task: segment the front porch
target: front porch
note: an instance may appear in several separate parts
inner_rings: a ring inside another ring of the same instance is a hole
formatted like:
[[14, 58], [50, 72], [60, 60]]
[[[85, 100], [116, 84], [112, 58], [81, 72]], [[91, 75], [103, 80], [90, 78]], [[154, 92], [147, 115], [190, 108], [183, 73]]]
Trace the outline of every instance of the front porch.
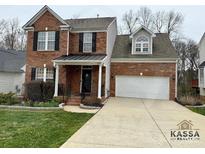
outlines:
[[[104, 62], [104, 60], [106, 56], [98, 56], [99, 60], [95, 60], [91, 59], [87, 60], [84, 58], [89, 58], [81, 55], [74, 55], [70, 60], [71, 56], [62, 57], [55, 60], [54, 61], [54, 66], [56, 67], [55, 76], [55, 91], [54, 95], [55, 97], [59, 96], [58, 87], [59, 84], [63, 85], [64, 89], [64, 93], [65, 99], [66, 104], [74, 105], [78, 105], [84, 100], [91, 101], [92, 100], [100, 101], [105, 98], [106, 98], [108, 93], [108, 89], [106, 83], [106, 66]], [[96, 56], [92, 56], [92, 58], [96, 58]]]

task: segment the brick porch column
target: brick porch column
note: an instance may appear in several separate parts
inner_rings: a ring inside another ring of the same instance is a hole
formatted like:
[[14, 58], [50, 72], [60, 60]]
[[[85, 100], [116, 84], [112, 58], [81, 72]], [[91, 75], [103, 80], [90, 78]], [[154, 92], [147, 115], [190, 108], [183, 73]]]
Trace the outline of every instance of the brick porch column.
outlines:
[[55, 86], [54, 97], [58, 96], [58, 89], [59, 75], [59, 66], [60, 65], [56, 64], [56, 68], [55, 77]]

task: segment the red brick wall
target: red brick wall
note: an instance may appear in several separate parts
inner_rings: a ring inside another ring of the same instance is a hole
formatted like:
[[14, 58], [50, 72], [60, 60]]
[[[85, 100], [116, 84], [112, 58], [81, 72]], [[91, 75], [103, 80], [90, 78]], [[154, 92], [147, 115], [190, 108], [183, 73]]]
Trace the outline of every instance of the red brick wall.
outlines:
[[[144, 76], [154, 76], [169, 77], [170, 79], [170, 100], [174, 100], [175, 98], [175, 78], [176, 64], [174, 63], [112, 63], [111, 66], [111, 73], [110, 86], [110, 90], [111, 96], [115, 96], [115, 76], [118, 75], [134, 75], [139, 76], [142, 71], [143, 75]], [[174, 77], [174, 81], [173, 79]]]
[[[93, 54], [106, 54], [106, 32], [98, 32], [96, 35], [96, 52], [92, 53]], [[70, 41], [69, 39], [70, 48], [69, 53], [74, 54], [82, 54], [82, 52], [79, 52], [79, 33], [70, 33]]]
[[[33, 51], [33, 37], [34, 33], [33, 31], [29, 31], [27, 35], [27, 40], [26, 71], [26, 82], [29, 82], [31, 79], [31, 68], [34, 67], [42, 67], [45, 63], [47, 68], [53, 68], [53, 64], [52, 60], [62, 55], [66, 55], [67, 51], [67, 31], [61, 31], [60, 30], [59, 26], [63, 24], [54, 17], [54, 16], [47, 11], [33, 24], [34, 28], [34, 31], [45, 31], [46, 26], [49, 32], [50, 31], [60, 31], [60, 39], [59, 51], [43, 51], [45, 52], [37, 51]], [[97, 32], [97, 37], [96, 52], [93, 54], [105, 53], [106, 49], [106, 33], [104, 32], [100, 32], [98, 34]], [[78, 33], [70, 33], [69, 42], [69, 49], [70, 53], [76, 54], [79, 53], [79, 42]], [[60, 74], [59, 83], [66, 83], [66, 67], [61, 66], [60, 69]]]
[[[46, 67], [49, 68], [53, 68], [53, 64], [52, 60], [56, 58], [66, 54], [66, 50], [67, 46], [66, 42], [67, 40], [67, 32], [65, 31], [60, 31], [60, 42], [59, 51], [42, 51], [44, 52], [37, 51], [33, 51], [33, 36], [34, 32], [33, 31], [29, 31], [27, 35], [27, 42], [26, 69], [26, 82], [29, 82], [31, 79], [31, 68], [34, 67], [43, 67], [44, 64], [46, 64]], [[45, 12], [45, 14], [41, 16], [42, 17], [38, 19], [33, 26], [35, 31], [45, 31], [46, 26], [48, 29], [48, 31], [59, 31], [59, 27], [61, 24], [55, 17], [48, 12]], [[65, 75], [65, 71], [63, 67], [60, 67], [60, 72], [61, 76], [60, 79]], [[64, 82], [66, 81], [61, 81]]]
[[[72, 95], [79, 95], [80, 93], [80, 88], [81, 72], [81, 66], [67, 66], [67, 71], [65, 79], [63, 76], [62, 79], [63, 81], [67, 81], [67, 86], [70, 87]], [[92, 69], [91, 86], [91, 96], [93, 96], [97, 97], [98, 91], [98, 66], [93, 66]], [[103, 66], [102, 73], [102, 85], [105, 85], [105, 69]]]

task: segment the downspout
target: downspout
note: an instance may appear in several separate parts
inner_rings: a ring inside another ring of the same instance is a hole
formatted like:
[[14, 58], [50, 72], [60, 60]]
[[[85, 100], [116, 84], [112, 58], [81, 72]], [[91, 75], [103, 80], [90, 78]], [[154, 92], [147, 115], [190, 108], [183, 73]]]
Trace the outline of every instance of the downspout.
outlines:
[[69, 29], [68, 27], [67, 34], [67, 57], [69, 54]]

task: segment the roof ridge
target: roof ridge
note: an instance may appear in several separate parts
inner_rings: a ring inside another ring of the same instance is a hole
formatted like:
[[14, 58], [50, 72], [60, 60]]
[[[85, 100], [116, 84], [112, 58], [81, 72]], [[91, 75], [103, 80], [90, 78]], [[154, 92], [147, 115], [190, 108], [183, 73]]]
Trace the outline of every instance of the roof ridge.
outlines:
[[112, 16], [114, 17], [110, 17], [108, 16], [106, 17], [86, 17], [76, 18], [64, 19], [65, 20], [80, 20], [93, 19], [98, 19], [109, 18], [113, 18], [113, 19], [117, 17]]
[[[8, 50], [0, 50], [0, 52], [5, 53], [13, 54], [14, 55], [18, 55], [15, 53], [11, 52], [11, 49], [10, 51]], [[13, 51], [15, 51], [14, 49]]]

